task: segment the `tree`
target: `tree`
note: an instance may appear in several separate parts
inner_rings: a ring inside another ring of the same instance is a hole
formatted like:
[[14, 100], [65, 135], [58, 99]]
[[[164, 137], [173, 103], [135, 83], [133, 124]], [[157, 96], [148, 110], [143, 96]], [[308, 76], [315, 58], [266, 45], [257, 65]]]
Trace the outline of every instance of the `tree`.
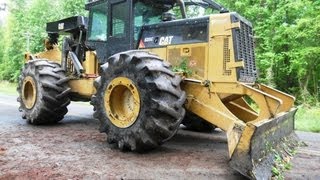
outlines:
[[4, 39], [3, 41], [5, 46], [4, 51], [2, 62], [0, 66], [0, 78], [5, 80], [16, 81], [19, 74], [19, 70], [21, 66], [22, 62], [23, 54], [23, 46], [20, 40], [24, 38], [21, 32], [22, 26], [24, 23], [23, 19], [25, 10], [24, 5], [25, 7], [25, 0], [14, 0], [10, 2], [9, 7], [11, 11], [4, 31]]
[[4, 37], [4, 33], [3, 28], [4, 28], [1, 24], [0, 26], [0, 63], [1, 65], [3, 61], [4, 51], [5, 46], [4, 45], [4, 39], [3, 41]]
[[87, 12], [85, 10], [85, 3], [88, 1], [84, 0], [66, 0], [62, 1], [62, 8], [63, 16], [66, 17], [78, 15], [81, 15], [86, 16], [87, 14]]
[[[256, 60], [260, 73], [260, 77], [259, 81], [267, 84], [296, 96], [299, 103], [306, 103], [313, 104], [319, 102], [320, 74], [320, 1], [316, 0], [219, 0], [223, 6], [237, 12], [253, 23], [255, 32], [256, 46]], [[45, 31], [46, 23], [77, 15], [88, 15], [84, 8], [86, 0], [59, 0], [55, 1], [47, 0], [10, 0], [9, 5], [10, 14], [6, 23], [0, 31], [0, 79], [15, 81], [20, 73], [20, 69], [23, 63], [23, 56], [27, 48], [27, 38], [26, 33], [31, 34], [30, 41], [30, 51], [33, 53], [43, 51], [43, 42], [47, 35]], [[195, 7], [189, 7], [192, 10], [190, 16], [198, 15], [198, 12], [204, 13]], [[180, 13], [177, 9], [173, 12]]]
[[294, 94], [297, 98], [299, 103], [314, 103], [319, 101], [319, 60], [320, 56], [319, 51], [320, 46], [319, 31], [319, 20], [320, 2], [313, 0], [245, 0], [238, 1], [232, 0], [223, 0], [224, 4], [232, 10], [235, 10], [250, 20], [254, 24], [256, 43], [257, 62], [260, 72], [260, 81], [268, 84], [288, 93]]
[[[40, 52], [44, 50], [43, 42], [47, 35], [45, 29], [47, 21], [48, 22], [54, 21], [71, 16], [78, 15], [85, 15], [84, 4], [84, 0], [65, 0], [67, 1], [60, 0], [56, 1], [46, 0], [12, 0], [9, 4], [9, 8], [10, 12], [7, 23], [5, 26], [4, 35], [1, 45], [5, 45], [4, 50], [0, 52], [0, 62], [0, 79], [12, 81], [16, 81], [18, 76], [19, 76], [24, 57], [24, 53], [28, 50], [32, 53]], [[29, 35], [29, 44], [27, 39]], [[0, 34], [0, 36], [4, 34]]]

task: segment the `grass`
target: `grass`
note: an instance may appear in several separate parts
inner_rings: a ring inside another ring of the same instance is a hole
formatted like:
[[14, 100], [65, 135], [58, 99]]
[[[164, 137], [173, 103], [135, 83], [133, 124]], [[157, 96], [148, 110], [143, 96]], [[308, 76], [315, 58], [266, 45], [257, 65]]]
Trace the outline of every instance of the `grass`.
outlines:
[[6, 81], [0, 81], [0, 93], [2, 93], [12, 95], [17, 95], [17, 90], [16, 92], [17, 84], [15, 83], [10, 83]]
[[300, 146], [300, 144], [294, 141], [292, 141], [289, 139], [283, 138], [281, 143], [276, 146], [278, 146], [277, 151], [274, 147], [270, 146], [270, 150], [274, 155], [274, 163], [272, 168], [271, 171], [273, 175], [271, 179], [281, 180], [285, 179], [284, 174], [284, 172], [289, 170], [292, 169], [292, 165], [290, 161], [291, 161], [292, 158], [296, 153], [297, 146], [296, 145]]
[[319, 106], [311, 107], [300, 106], [297, 108], [299, 108], [297, 113], [296, 116], [295, 125], [297, 130], [312, 132], [320, 133], [320, 108]]

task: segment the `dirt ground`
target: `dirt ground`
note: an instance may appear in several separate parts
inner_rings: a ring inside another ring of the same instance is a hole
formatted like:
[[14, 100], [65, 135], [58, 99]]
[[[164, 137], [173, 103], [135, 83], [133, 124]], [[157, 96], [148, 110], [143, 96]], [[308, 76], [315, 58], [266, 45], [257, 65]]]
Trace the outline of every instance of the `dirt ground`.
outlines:
[[[0, 95], [0, 180], [5, 179], [243, 179], [245, 178], [228, 166], [228, 159], [226, 139], [225, 135], [222, 131], [209, 134], [203, 134], [180, 130], [173, 139], [156, 150], [143, 154], [128, 152], [124, 153], [106, 143], [106, 135], [98, 132], [98, 122], [92, 118], [92, 107], [83, 103], [73, 103], [66, 118], [57, 125], [49, 126], [33, 126], [28, 124], [20, 118], [14, 96]], [[299, 136], [307, 143], [308, 147], [301, 147], [293, 161], [293, 168], [286, 175], [286, 179], [320, 179], [320, 134], [298, 132]]]

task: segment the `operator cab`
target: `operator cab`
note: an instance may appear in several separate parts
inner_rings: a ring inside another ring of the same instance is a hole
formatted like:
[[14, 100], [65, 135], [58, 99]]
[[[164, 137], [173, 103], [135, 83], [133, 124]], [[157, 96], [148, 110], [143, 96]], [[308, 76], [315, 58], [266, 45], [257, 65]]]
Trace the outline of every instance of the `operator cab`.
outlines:
[[161, 25], [177, 19], [183, 19], [187, 17], [193, 17], [202, 16], [208, 13], [212, 13], [214, 11], [208, 12], [207, 8], [212, 10], [219, 9], [221, 13], [225, 8], [215, 6], [212, 1], [204, 0], [123, 0], [98, 0], [96, 1], [92, 1], [86, 4], [86, 10], [89, 10], [89, 26], [87, 38], [87, 45], [96, 50], [99, 61], [103, 63], [107, 61], [108, 57], [116, 53], [128, 50], [137, 49], [139, 48], [139, 42], [142, 36], [143, 28], [149, 25]]
[[96, 50], [100, 63], [105, 63], [109, 56], [119, 52], [138, 48], [138, 41], [142, 26], [152, 24], [160, 23], [162, 20], [161, 18], [164, 12], [166, 12], [174, 6], [174, 1], [164, 0], [155, 1], [157, 2], [149, 0], [132, 1], [126, 0], [101, 0], [90, 2], [86, 5], [86, 9], [89, 10], [89, 26], [87, 39], [88, 45]]

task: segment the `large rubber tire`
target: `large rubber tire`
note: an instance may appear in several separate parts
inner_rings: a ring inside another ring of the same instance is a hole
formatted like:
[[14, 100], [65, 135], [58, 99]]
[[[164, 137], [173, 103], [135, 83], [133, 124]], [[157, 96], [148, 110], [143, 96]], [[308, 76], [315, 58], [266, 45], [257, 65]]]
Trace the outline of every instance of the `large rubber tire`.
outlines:
[[211, 132], [217, 127], [209, 123], [200, 117], [193, 113], [189, 111], [187, 111], [184, 120], [183, 119], [182, 123], [186, 128], [188, 130], [199, 132]]
[[[70, 103], [70, 98], [69, 100], [68, 94], [71, 90], [68, 86], [68, 82], [69, 78], [66, 77], [63, 69], [61, 69], [59, 64], [45, 60], [33, 60], [26, 63], [23, 68], [20, 76], [17, 90], [19, 94], [18, 101], [20, 104], [19, 111], [22, 112], [22, 118], [27, 120], [29, 123], [37, 125], [40, 124], [50, 124], [55, 123], [63, 119], [64, 115], [68, 112], [67, 107]], [[26, 101], [25, 101], [27, 94], [24, 89], [28, 89], [27, 88], [24, 82], [27, 80], [33, 83], [32, 87], [34, 87], [35, 93], [35, 99], [33, 107], [27, 107]]]
[[[117, 54], [109, 58], [107, 63], [101, 66], [101, 76], [95, 80], [95, 86], [97, 93], [92, 98], [92, 103], [94, 106], [94, 117], [101, 122], [100, 132], [106, 132], [109, 144], [116, 143], [121, 150], [144, 151], [152, 149], [162, 144], [173, 136], [177, 131], [185, 114], [185, 110], [183, 107], [186, 97], [186, 93], [180, 89], [181, 77], [176, 75], [170, 70], [170, 66], [158, 57], [143, 51], [129, 51]], [[106, 114], [104, 99], [106, 89], [109, 83], [117, 77], [125, 77], [131, 80], [137, 88], [140, 95], [140, 110], [138, 116], [133, 124], [126, 128], [120, 128], [113, 124]]]

